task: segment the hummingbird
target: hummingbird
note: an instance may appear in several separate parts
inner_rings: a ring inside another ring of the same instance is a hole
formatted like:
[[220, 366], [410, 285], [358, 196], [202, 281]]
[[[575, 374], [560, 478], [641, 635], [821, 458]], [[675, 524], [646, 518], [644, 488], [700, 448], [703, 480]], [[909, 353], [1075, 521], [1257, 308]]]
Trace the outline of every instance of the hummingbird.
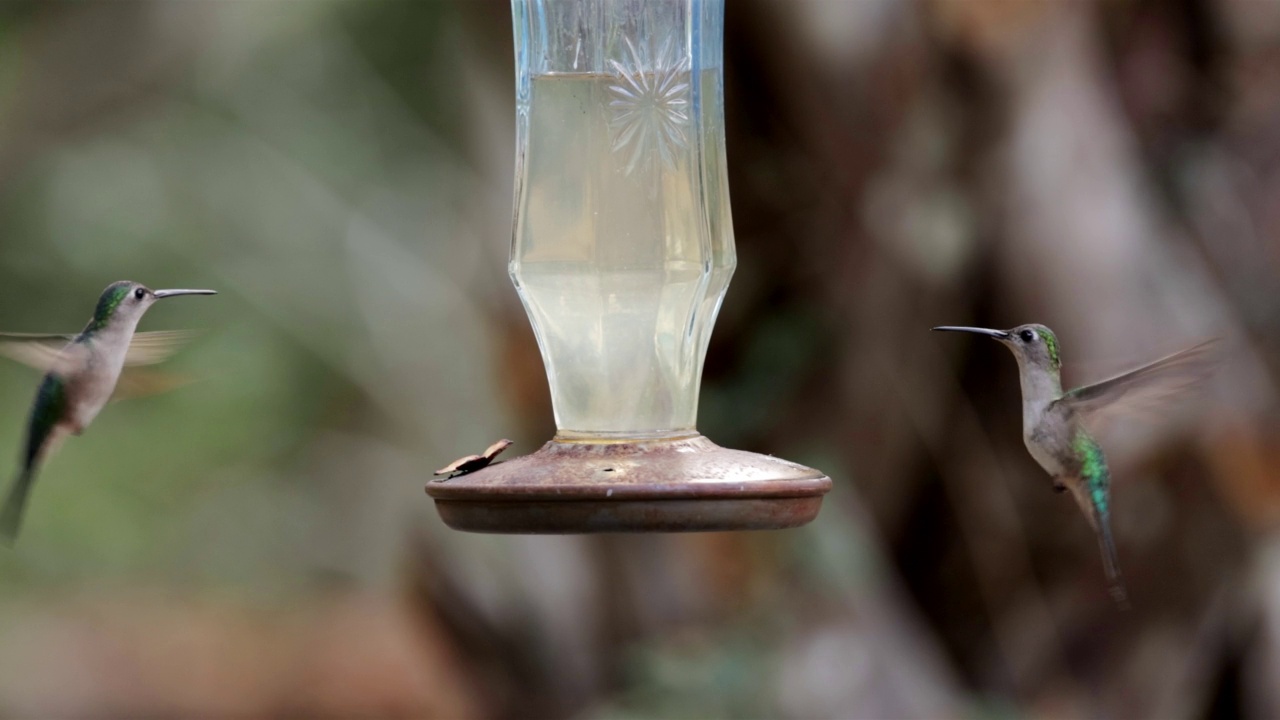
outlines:
[[1103, 381], [1063, 391], [1060, 378], [1061, 360], [1059, 341], [1053, 331], [1041, 324], [1025, 324], [1006, 330], [959, 326], [937, 326], [933, 331], [955, 331], [981, 334], [997, 340], [1011, 350], [1018, 363], [1021, 382], [1024, 444], [1031, 455], [1052, 479], [1055, 492], [1070, 492], [1097, 535], [1112, 598], [1123, 607], [1127, 605], [1127, 594], [1120, 570], [1110, 524], [1111, 508], [1111, 476], [1103, 450], [1092, 432], [1118, 411], [1150, 408], [1207, 376], [1213, 360], [1210, 350], [1216, 340], [1209, 340]]
[[11, 545], [18, 534], [28, 496], [40, 465], [67, 435], [81, 435], [115, 393], [125, 366], [151, 365], [165, 360], [190, 333], [179, 331], [134, 333], [141, 318], [154, 303], [165, 298], [187, 295], [215, 295], [215, 290], [185, 289], [152, 290], [136, 282], [122, 281], [110, 284], [100, 296], [89, 324], [77, 335], [0, 334], [0, 353], [45, 372], [29, 415], [27, 437], [21, 453], [19, 471], [0, 510], [0, 539]]

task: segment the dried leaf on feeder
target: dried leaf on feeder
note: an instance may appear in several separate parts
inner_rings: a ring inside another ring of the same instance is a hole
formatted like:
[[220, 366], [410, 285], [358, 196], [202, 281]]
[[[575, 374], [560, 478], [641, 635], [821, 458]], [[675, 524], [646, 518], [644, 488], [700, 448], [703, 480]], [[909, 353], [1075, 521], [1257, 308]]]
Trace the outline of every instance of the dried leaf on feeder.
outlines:
[[440, 470], [435, 471], [434, 475], [449, 475], [447, 479], [477, 471], [491, 464], [496, 457], [514, 442], [507, 439], [502, 439], [490, 445], [481, 455], [470, 455], [459, 458]]

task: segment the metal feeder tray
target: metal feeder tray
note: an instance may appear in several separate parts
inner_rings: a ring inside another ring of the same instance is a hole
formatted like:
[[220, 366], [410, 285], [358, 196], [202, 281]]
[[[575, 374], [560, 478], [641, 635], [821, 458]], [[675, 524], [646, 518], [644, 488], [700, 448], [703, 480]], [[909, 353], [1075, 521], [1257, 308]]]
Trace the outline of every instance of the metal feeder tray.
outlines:
[[609, 532], [670, 532], [781, 529], [802, 526], [817, 517], [823, 496], [831, 489], [832, 481], [819, 471], [774, 457], [720, 447], [697, 433], [677, 438], [631, 442], [585, 442], [553, 440], [534, 453], [491, 465], [470, 473], [431, 483], [425, 488], [445, 523], [456, 530], [491, 533], [559, 534]]

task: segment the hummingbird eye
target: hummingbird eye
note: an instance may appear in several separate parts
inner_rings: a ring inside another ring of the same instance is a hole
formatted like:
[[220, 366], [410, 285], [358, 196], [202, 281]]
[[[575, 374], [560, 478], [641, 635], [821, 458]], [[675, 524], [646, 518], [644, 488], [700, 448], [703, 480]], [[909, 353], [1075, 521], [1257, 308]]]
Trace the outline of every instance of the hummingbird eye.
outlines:
[[134, 295], [137, 300], [140, 300], [144, 298], [146, 294], [146, 289], [142, 287], [138, 287], [134, 292]]
[[1028, 329], [1020, 331], [1019, 336], [1023, 342], [1030, 343], [1035, 339], [1035, 333]]

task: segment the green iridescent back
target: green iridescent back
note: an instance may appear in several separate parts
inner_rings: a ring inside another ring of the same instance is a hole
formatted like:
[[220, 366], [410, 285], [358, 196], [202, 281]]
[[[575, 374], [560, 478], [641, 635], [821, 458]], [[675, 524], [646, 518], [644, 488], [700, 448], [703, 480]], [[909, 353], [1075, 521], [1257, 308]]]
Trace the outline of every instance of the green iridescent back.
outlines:
[[1080, 477], [1088, 483], [1090, 499], [1097, 511], [1105, 516], [1109, 511], [1109, 488], [1110, 482], [1109, 471], [1102, 448], [1083, 428], [1078, 428], [1074, 436], [1072, 446], [1076, 456], [1081, 462]]
[[129, 295], [133, 288], [134, 283], [127, 281], [118, 281], [107, 287], [99, 298], [89, 329], [94, 330], [102, 329], [109, 321], [119, 306]]
[[1046, 327], [1035, 328], [1037, 333], [1045, 344], [1053, 368], [1060, 368], [1061, 364], [1060, 354], [1058, 342], [1054, 333]]
[[39, 451], [50, 431], [63, 417], [66, 407], [66, 382], [61, 378], [53, 373], [46, 375], [39, 388], [30, 418], [26, 451], [24, 458], [24, 467], [29, 468], [36, 461]]

